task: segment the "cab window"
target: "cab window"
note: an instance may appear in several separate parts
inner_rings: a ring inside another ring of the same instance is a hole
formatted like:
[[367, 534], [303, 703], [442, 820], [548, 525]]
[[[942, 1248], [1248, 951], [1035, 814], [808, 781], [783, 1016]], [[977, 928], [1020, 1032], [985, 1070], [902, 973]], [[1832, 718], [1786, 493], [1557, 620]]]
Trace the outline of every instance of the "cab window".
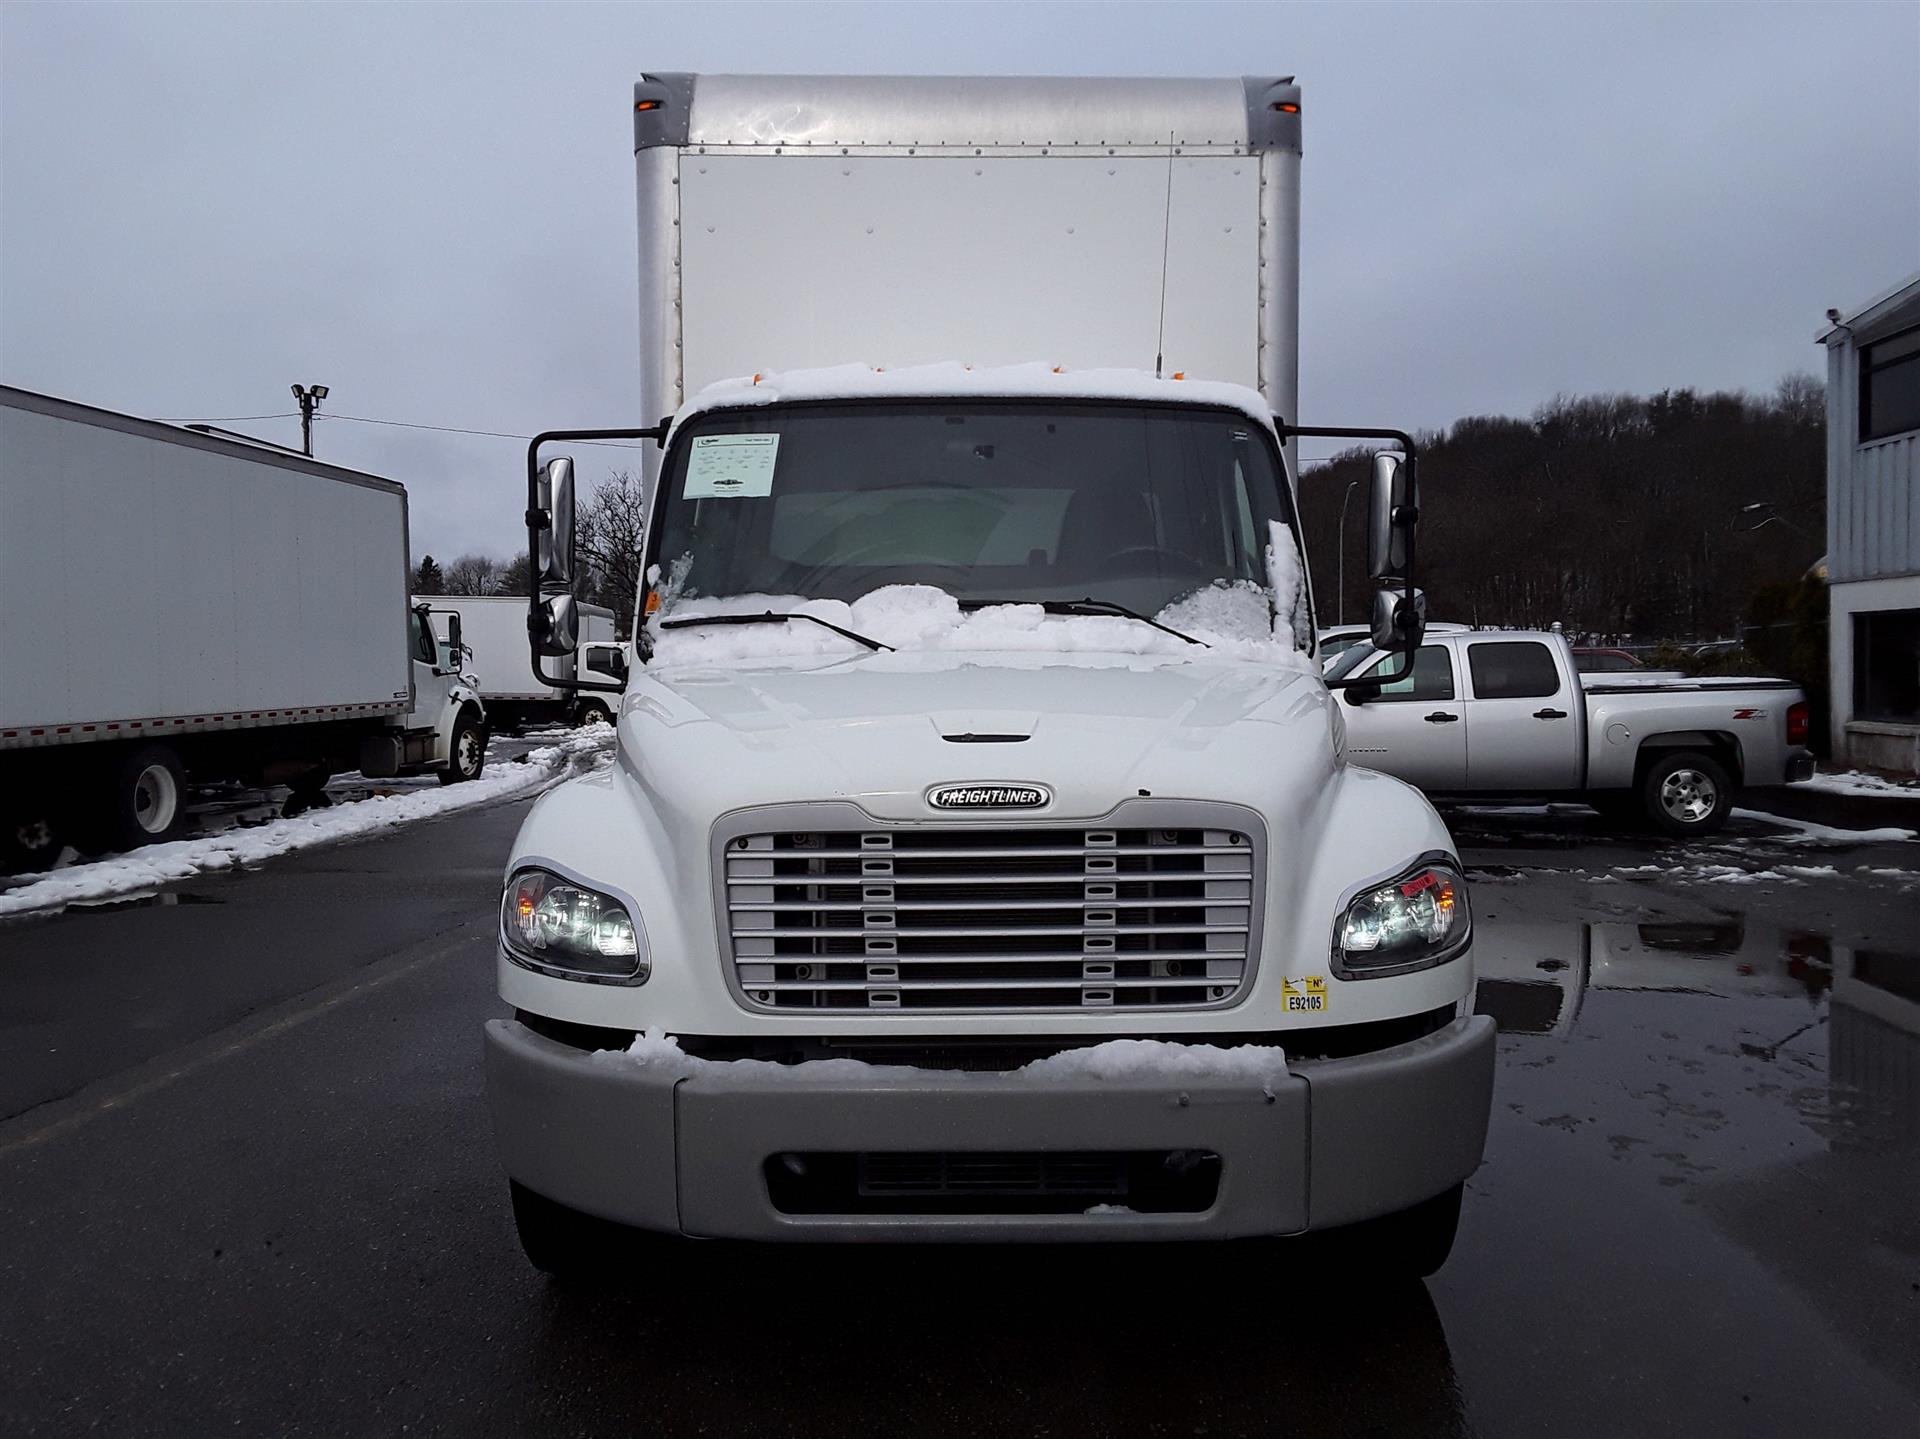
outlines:
[[438, 662], [438, 646], [421, 611], [410, 611], [410, 639], [414, 658], [432, 666]]
[[[1412, 670], [1396, 679], [1379, 683], [1379, 701], [1452, 701], [1456, 695], [1450, 653], [1445, 645], [1427, 645], [1417, 649]], [[1403, 663], [1402, 657], [1398, 653], [1382, 655], [1365, 673], [1369, 675], [1394, 673]]]
[[1536, 641], [1486, 641], [1469, 645], [1469, 665], [1477, 699], [1509, 699], [1546, 697], [1558, 693], [1561, 687], [1560, 675], [1552, 654], [1546, 645]]

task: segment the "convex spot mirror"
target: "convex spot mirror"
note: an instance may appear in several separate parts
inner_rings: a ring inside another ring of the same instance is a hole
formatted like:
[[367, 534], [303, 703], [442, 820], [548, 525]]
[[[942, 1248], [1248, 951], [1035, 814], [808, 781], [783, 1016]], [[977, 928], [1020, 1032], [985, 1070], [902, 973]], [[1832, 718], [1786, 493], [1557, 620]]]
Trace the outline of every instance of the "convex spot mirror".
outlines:
[[[574, 569], [574, 484], [573, 461], [568, 457], [555, 457], [541, 468], [536, 487], [537, 509], [547, 522], [537, 528], [536, 568], [542, 584], [565, 586], [572, 584]], [[548, 651], [552, 653], [571, 652], [571, 645], [567, 651]]]
[[1370, 639], [1375, 648], [1387, 651], [1400, 651], [1409, 656], [1393, 675], [1372, 675], [1372, 680], [1389, 681], [1402, 677], [1411, 663], [1411, 653], [1423, 641], [1426, 616], [1426, 600], [1424, 592], [1416, 589], [1410, 602], [1404, 590], [1383, 588], [1376, 592], [1370, 617]]
[[574, 597], [570, 593], [544, 597], [532, 611], [532, 637], [537, 654], [544, 657], [556, 657], [572, 654], [578, 647], [578, 613]]
[[1382, 452], [1374, 454], [1369, 519], [1368, 571], [1375, 580], [1406, 575], [1411, 553], [1411, 539], [1417, 513], [1412, 470], [1405, 455], [1395, 452]]

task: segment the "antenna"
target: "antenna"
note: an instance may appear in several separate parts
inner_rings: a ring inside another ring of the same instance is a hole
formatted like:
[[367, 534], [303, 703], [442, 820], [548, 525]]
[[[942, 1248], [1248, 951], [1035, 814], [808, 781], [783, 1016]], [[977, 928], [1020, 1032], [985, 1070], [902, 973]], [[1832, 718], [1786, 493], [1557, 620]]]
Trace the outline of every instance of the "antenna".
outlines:
[[1163, 222], [1162, 265], [1160, 280], [1158, 327], [1156, 345], [1155, 378], [1162, 378], [1171, 207], [1175, 131], [1169, 131], [1169, 137]]

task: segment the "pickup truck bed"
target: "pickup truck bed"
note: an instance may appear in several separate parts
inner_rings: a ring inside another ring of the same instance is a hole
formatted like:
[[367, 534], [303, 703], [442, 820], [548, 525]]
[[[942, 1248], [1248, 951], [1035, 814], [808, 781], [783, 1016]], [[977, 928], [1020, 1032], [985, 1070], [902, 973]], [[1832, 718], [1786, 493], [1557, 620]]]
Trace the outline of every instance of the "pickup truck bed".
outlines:
[[1556, 634], [1518, 630], [1433, 634], [1419, 650], [1412, 672], [1399, 675], [1400, 659], [1372, 652], [1336, 662], [1336, 668], [1361, 677], [1377, 672], [1389, 679], [1344, 691], [1348, 760], [1410, 781], [1435, 796], [1491, 798], [1574, 798], [1606, 810], [1637, 813], [1664, 832], [1680, 835], [1708, 833], [1722, 825], [1740, 789], [1785, 784], [1811, 775], [1805, 694], [1789, 680], [1730, 677], [1677, 678], [1579, 674], [1566, 641]]

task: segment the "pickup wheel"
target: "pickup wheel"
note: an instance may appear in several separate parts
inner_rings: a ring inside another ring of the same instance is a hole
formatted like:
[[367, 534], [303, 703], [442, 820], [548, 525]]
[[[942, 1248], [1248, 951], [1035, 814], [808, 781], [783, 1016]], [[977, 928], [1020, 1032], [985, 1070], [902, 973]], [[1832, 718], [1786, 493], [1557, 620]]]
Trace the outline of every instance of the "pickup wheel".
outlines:
[[438, 780], [445, 785], [476, 779], [484, 768], [487, 732], [470, 711], [463, 711], [457, 719], [450, 744], [447, 764], [438, 771]]
[[657, 1250], [669, 1250], [677, 1241], [582, 1213], [544, 1196], [515, 1181], [509, 1181], [517, 1233], [526, 1257], [535, 1267], [562, 1283], [581, 1285], [617, 1278], [625, 1260], [629, 1265], [645, 1251], [649, 1281], [658, 1283], [664, 1276]]
[[1639, 784], [1642, 813], [1657, 832], [1678, 837], [1691, 837], [1714, 833], [1723, 826], [1733, 804], [1733, 784], [1725, 768], [1712, 757], [1700, 751], [1677, 751], [1659, 756], [1646, 770]]

